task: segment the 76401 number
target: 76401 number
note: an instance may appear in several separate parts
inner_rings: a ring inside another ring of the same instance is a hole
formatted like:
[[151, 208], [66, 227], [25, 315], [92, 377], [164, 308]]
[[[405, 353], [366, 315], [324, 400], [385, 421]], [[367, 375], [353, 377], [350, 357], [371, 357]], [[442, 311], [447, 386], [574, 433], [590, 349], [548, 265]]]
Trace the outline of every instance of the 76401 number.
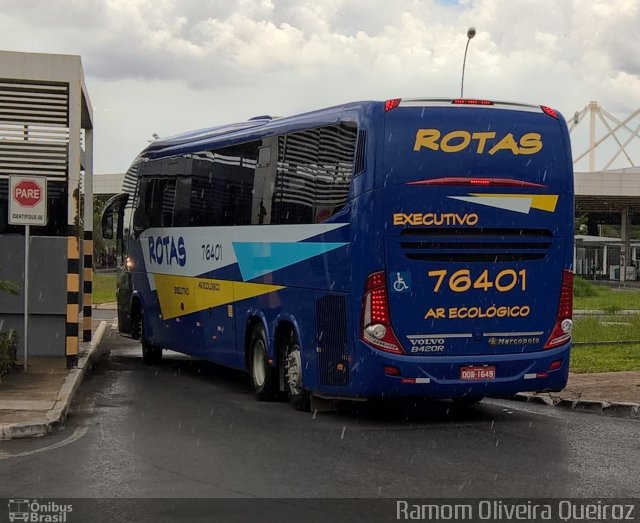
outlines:
[[452, 272], [444, 269], [442, 270], [435, 270], [427, 272], [429, 277], [435, 278], [433, 292], [439, 292], [445, 282], [451, 291], [460, 293], [465, 292], [473, 288], [485, 291], [495, 288], [498, 292], [508, 292], [514, 289], [525, 291], [527, 283], [526, 276], [526, 269], [517, 270], [513, 269], [505, 269], [499, 272], [494, 276], [490, 275], [488, 269], [483, 270], [478, 276], [472, 276], [471, 271], [467, 269], [463, 269]]

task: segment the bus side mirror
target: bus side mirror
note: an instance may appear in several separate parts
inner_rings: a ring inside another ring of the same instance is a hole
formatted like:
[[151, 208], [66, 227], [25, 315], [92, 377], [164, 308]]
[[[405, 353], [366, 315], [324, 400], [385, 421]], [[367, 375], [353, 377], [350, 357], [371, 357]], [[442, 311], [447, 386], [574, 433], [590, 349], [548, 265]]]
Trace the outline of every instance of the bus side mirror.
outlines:
[[102, 217], [102, 238], [109, 240], [113, 239], [113, 214], [112, 209], [107, 209]]

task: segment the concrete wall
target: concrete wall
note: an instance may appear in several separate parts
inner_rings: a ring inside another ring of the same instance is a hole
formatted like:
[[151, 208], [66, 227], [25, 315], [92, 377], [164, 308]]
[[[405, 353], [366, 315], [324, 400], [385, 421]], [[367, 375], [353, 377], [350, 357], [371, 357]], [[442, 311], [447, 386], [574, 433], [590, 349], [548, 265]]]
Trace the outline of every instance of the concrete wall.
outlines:
[[[67, 367], [76, 367], [80, 340], [91, 341], [91, 301], [93, 217], [93, 112], [86, 88], [80, 56], [74, 56], [0, 51], [0, 140], [3, 146], [0, 151], [0, 178], [8, 178], [12, 175], [37, 173], [52, 181], [65, 183], [67, 188], [66, 215], [66, 230], [56, 230], [57, 237], [34, 237], [31, 246], [29, 293], [30, 314], [29, 331], [29, 355], [67, 356]], [[11, 230], [0, 235], [0, 279], [13, 280], [23, 284], [24, 238]], [[0, 299], [0, 321], [3, 329], [14, 328], [22, 336], [24, 296], [13, 297], [2, 295]], [[84, 189], [84, 221], [81, 228], [77, 197], [80, 192], [81, 171], [85, 172]], [[41, 145], [49, 147], [46, 154], [37, 148]], [[51, 153], [51, 142], [61, 146]], [[88, 285], [83, 286], [80, 279], [84, 273]], [[79, 324], [81, 311], [83, 315], [82, 331]], [[82, 298], [86, 304], [82, 310]], [[38, 234], [35, 227], [31, 233]]]
[[[67, 265], [67, 237], [44, 237], [32, 236], [30, 246], [29, 283], [29, 332], [28, 353], [33, 356], [65, 356], [66, 307], [67, 303], [66, 281]], [[24, 305], [24, 259], [25, 241], [24, 236], [12, 235], [0, 235], [0, 279], [14, 282], [21, 286], [20, 294], [16, 296], [0, 293], [0, 330], [16, 330], [19, 338], [19, 358], [23, 355], [24, 325], [23, 315]]]

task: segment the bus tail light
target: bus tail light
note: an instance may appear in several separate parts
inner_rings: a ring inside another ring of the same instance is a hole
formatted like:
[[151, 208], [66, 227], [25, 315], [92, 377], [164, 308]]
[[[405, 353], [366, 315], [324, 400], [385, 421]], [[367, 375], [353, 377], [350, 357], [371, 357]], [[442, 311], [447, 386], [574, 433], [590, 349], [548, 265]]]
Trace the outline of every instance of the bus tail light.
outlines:
[[558, 114], [556, 110], [550, 107], [546, 106], [540, 106], [542, 111], [549, 116], [554, 117], [552, 118], [559, 119]]
[[494, 105], [494, 102], [489, 100], [473, 99], [469, 99], [459, 98], [451, 101], [452, 104], [457, 105], [476, 105], [487, 106]]
[[362, 306], [362, 327], [361, 338], [367, 343], [377, 349], [396, 354], [404, 354], [400, 343], [397, 339], [391, 326], [385, 272], [377, 272], [369, 275], [367, 279], [365, 291]]
[[469, 185], [472, 186], [490, 186], [519, 187], [544, 188], [547, 186], [522, 180], [503, 178], [482, 178], [460, 177], [443, 177], [407, 182], [407, 185], [438, 185], [461, 186]]
[[390, 99], [385, 102], [384, 111], [387, 112], [398, 107], [399, 106], [401, 102], [401, 98], [397, 98], [395, 99]]
[[563, 364], [563, 360], [557, 360], [553, 362], [552, 362], [548, 369], [549, 371], [553, 371], [557, 370], [561, 368]]
[[399, 369], [395, 367], [391, 366], [386, 366], [386, 365], [382, 368], [384, 368], [384, 374], [388, 376], [399, 377], [401, 374]]
[[571, 339], [573, 323], [572, 320], [573, 298], [573, 273], [569, 270], [564, 270], [563, 275], [560, 294], [560, 300], [556, 322], [549, 338], [544, 347], [546, 349], [554, 348], [566, 342]]

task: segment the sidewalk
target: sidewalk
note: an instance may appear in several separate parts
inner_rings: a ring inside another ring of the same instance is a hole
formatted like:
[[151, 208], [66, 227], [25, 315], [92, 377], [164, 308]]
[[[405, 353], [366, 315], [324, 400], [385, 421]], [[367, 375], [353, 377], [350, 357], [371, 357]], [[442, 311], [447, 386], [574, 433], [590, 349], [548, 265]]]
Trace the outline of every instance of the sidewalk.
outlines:
[[[71, 402], [87, 370], [100, 353], [100, 345], [108, 324], [104, 321], [95, 329], [92, 343], [81, 343], [78, 369], [66, 369], [65, 358], [30, 358], [27, 374], [18, 368], [3, 378], [0, 387], [0, 440], [24, 437], [43, 436], [57, 429], [65, 420]], [[640, 419], [640, 371], [593, 374], [570, 374], [566, 389], [558, 393], [520, 393], [514, 399], [576, 410]]]
[[94, 330], [91, 342], [80, 343], [78, 365], [76, 369], [67, 369], [65, 357], [29, 357], [28, 362], [28, 369], [26, 373], [19, 366], [3, 377], [0, 386], [0, 440], [26, 437], [43, 436], [57, 429], [65, 420], [72, 400], [87, 370], [99, 354], [101, 341], [108, 324], [103, 321]]

